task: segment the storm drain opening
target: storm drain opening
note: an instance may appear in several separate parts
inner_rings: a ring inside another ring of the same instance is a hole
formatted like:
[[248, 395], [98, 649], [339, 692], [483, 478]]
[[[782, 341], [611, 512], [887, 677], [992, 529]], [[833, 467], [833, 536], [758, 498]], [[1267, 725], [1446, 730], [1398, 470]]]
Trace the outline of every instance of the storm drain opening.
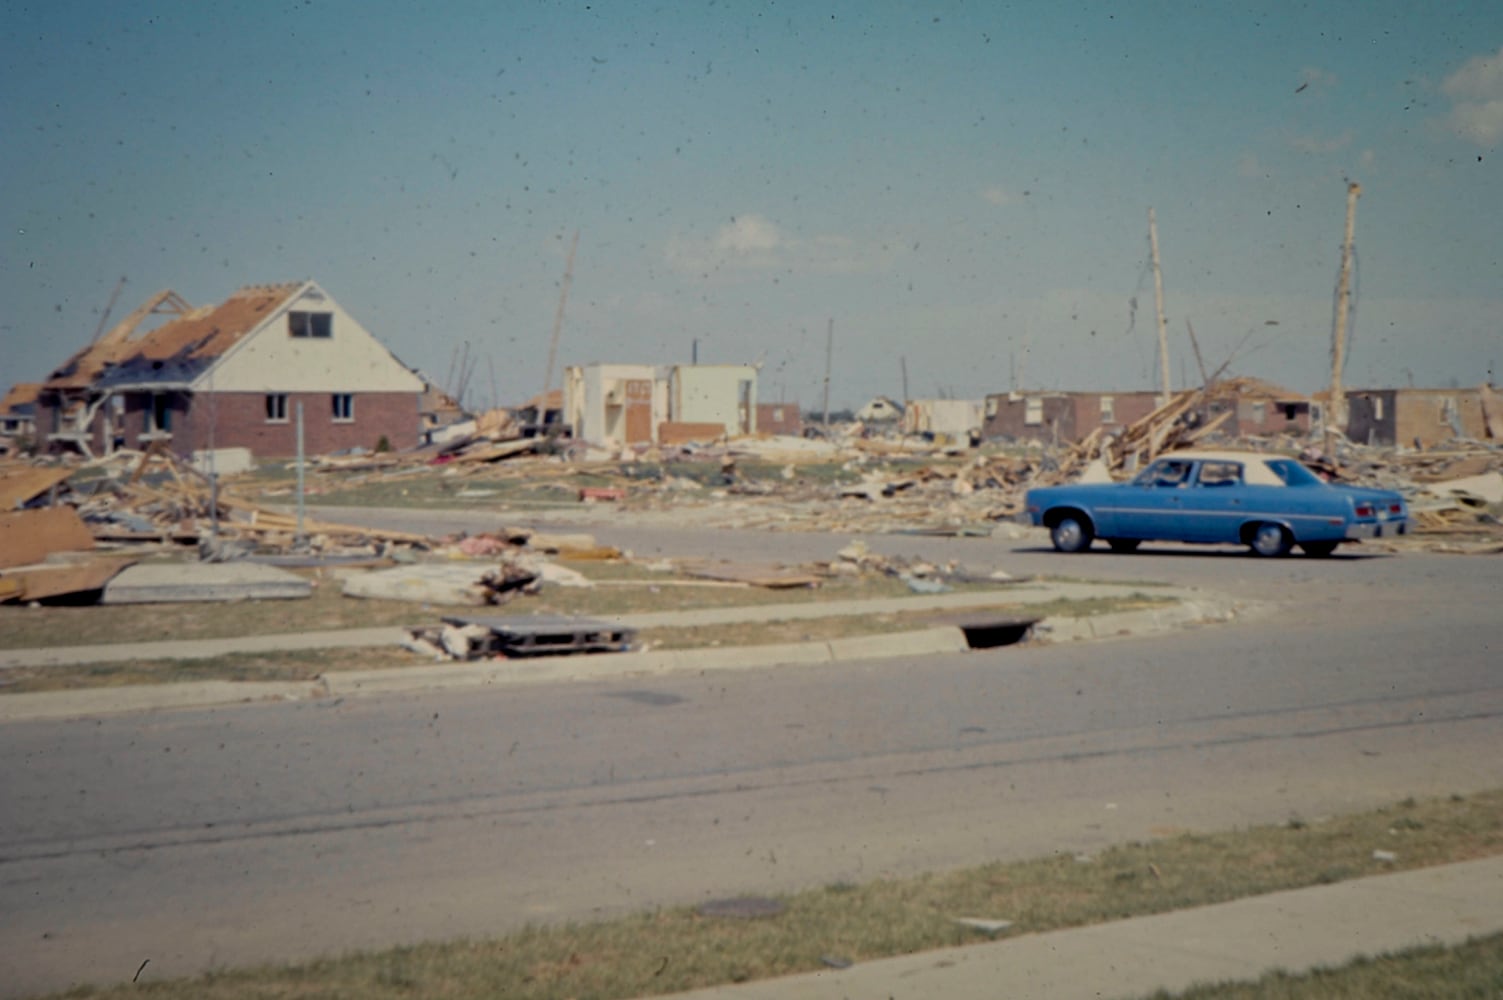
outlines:
[[1020, 643], [1029, 637], [1033, 628], [1042, 618], [1038, 616], [1009, 616], [996, 618], [979, 619], [969, 618], [954, 622], [962, 631], [970, 649], [991, 649]]

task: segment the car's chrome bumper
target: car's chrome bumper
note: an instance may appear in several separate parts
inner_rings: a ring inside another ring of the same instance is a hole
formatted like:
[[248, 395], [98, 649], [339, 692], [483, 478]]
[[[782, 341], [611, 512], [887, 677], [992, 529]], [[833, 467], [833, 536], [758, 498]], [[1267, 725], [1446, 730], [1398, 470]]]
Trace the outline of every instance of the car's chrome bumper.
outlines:
[[1409, 525], [1407, 519], [1393, 521], [1369, 522], [1349, 525], [1345, 533], [1346, 539], [1355, 540], [1391, 537], [1409, 534]]

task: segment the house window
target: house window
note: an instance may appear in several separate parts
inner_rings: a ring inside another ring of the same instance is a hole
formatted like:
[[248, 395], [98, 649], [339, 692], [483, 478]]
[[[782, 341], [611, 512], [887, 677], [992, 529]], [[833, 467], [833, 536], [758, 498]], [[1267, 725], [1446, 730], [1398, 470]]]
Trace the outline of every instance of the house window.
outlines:
[[153, 394], [151, 398], [151, 423], [147, 431], [157, 431], [166, 432], [171, 430], [171, 401], [169, 396], [161, 394]]
[[332, 313], [293, 311], [288, 313], [289, 333], [293, 338], [332, 338]]
[[1454, 422], [1456, 418], [1456, 401], [1454, 397], [1446, 397], [1442, 399], [1439, 411], [1439, 422], [1443, 424], [1450, 424]]
[[332, 394], [332, 412], [333, 420], [337, 422], [348, 422], [353, 421], [353, 395], [347, 394]]
[[1025, 401], [1025, 414], [1024, 421], [1025, 425], [1038, 425], [1043, 423], [1043, 401], [1041, 397], [1028, 397]]
[[1116, 419], [1114, 412], [1114, 397], [1108, 395], [1100, 397], [1100, 422], [1104, 424], [1114, 423]]
[[1373, 417], [1376, 420], [1384, 420], [1384, 399], [1380, 396], [1372, 397]]
[[1263, 425], [1266, 421], [1266, 403], [1259, 401], [1251, 404], [1250, 411], [1250, 418], [1251, 422], [1257, 425]]
[[283, 393], [276, 394], [269, 394], [265, 396], [266, 417], [267, 423], [287, 423], [287, 395]]
[[985, 403], [985, 417], [991, 418], [996, 416], [998, 408], [998, 401], [996, 396], [987, 396]]

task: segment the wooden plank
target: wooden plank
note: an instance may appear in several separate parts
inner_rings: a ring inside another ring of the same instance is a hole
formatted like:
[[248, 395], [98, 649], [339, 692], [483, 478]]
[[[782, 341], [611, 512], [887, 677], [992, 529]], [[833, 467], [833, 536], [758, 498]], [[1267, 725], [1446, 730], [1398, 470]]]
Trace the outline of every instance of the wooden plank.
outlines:
[[[129, 558], [104, 558], [73, 565], [30, 567], [13, 571], [0, 578], [0, 601], [9, 600], [31, 601], [100, 591], [114, 576], [137, 561]], [[11, 585], [15, 592], [7, 596], [7, 585]]]
[[684, 574], [696, 578], [738, 583], [769, 588], [813, 587], [823, 582], [821, 577], [804, 571], [773, 566], [749, 564], [714, 564], [692, 565], [683, 566]]
[[75, 470], [43, 467], [24, 467], [0, 473], [0, 511], [11, 511], [46, 493], [69, 478]]
[[94, 546], [94, 540], [88, 528], [71, 507], [62, 506], [0, 513], [0, 569], [42, 562], [50, 553], [91, 550]]

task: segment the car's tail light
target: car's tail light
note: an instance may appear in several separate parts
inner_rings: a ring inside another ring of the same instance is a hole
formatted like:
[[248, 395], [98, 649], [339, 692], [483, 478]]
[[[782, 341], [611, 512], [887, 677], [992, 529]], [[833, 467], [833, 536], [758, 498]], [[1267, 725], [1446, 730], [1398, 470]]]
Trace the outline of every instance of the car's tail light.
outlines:
[[1398, 514], [1403, 512], [1403, 507], [1401, 503], [1392, 503], [1388, 506], [1391, 513]]
[[1355, 511], [1356, 516], [1362, 518], [1372, 517], [1375, 513], [1374, 508], [1371, 504], [1364, 503], [1356, 504]]

